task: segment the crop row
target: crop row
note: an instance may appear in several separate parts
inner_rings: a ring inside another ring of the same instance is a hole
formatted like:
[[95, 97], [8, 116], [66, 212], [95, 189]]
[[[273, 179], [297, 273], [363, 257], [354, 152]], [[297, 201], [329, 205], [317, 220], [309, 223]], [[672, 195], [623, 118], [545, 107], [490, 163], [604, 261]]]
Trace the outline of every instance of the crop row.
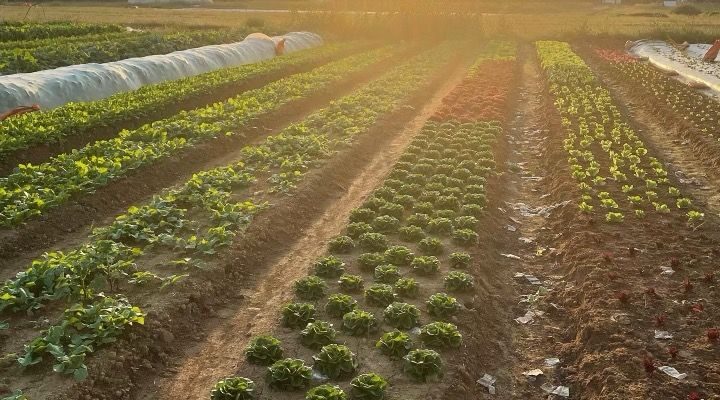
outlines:
[[121, 31], [117, 32], [103, 32], [95, 34], [91, 34], [78, 36], [43, 38], [37, 39], [8, 41], [0, 42], [0, 50], [26, 49], [30, 49], [48, 46], [54, 44], [59, 44], [63, 45], [73, 43], [83, 42], [88, 43], [96, 41], [123, 39], [127, 37], [138, 37], [153, 34], [152, 32], [134, 32]]
[[454, 88], [450, 94], [444, 98], [433, 118], [437, 120], [456, 120], [463, 121], [490, 120], [503, 120], [506, 112], [507, 99], [511, 83], [515, 75], [515, 44], [510, 42], [494, 41], [482, 50], [483, 54], [479, 57], [461, 84]]
[[[294, 282], [296, 302], [285, 305], [281, 312], [282, 324], [293, 332], [278, 331], [279, 337], [264, 335], [253, 338], [245, 351], [248, 363], [268, 366], [266, 382], [274, 390], [300, 390], [309, 387], [314, 370], [323, 381], [343, 380], [356, 375], [364, 368], [383, 369], [383, 374], [371, 372], [356, 376], [350, 383], [352, 398], [383, 399], [388, 384], [384, 376], [396, 376], [401, 369], [412, 381], [423, 382], [439, 379], [443, 374], [443, 360], [438, 350], [460, 347], [462, 336], [456, 325], [449, 322], [463, 310], [462, 303], [455, 295], [472, 292], [474, 285], [473, 276], [461, 270], [472, 264], [471, 256], [462, 249], [476, 245], [478, 238], [478, 221], [486, 202], [484, 187], [486, 177], [494, 168], [490, 146], [501, 129], [496, 123], [429, 122], [413, 141], [382, 186], [373, 193], [362, 207], [353, 211], [344, 235], [332, 239], [328, 244], [329, 254], [317, 260], [312, 267], [312, 274]], [[221, 380], [210, 394], [213, 400], [229, 399], [238, 394], [247, 395], [254, 384], [250, 379], [234, 377]], [[326, 384], [309, 390], [307, 399], [347, 398], [339, 386]], [[286, 358], [288, 348], [296, 349], [302, 346], [314, 352], [312, 369], [302, 358]], [[375, 351], [361, 348], [365, 365], [361, 366], [356, 355], [348, 346], [349, 342], [375, 347]], [[353, 337], [367, 338], [372, 341], [352, 341]], [[251, 388], [236, 388], [240, 381]]]
[[13, 118], [0, 126], [0, 154], [27, 148], [33, 145], [54, 143], [72, 135], [78, 135], [122, 122], [153, 114], [174, 104], [181, 103], [212, 93], [231, 84], [239, 84], [297, 66], [319, 62], [348, 50], [357, 48], [355, 44], [334, 44], [313, 49], [305, 50], [261, 62], [223, 69], [191, 77], [145, 86], [133, 91], [116, 94], [105, 99], [91, 102], [69, 103], [45, 112], [24, 114]]
[[[317, 68], [308, 72], [296, 74], [271, 83], [261, 88], [245, 92], [226, 101], [187, 112], [182, 112], [173, 117], [148, 124], [132, 131], [124, 130], [116, 138], [94, 142], [80, 149], [51, 158], [48, 162], [37, 165], [20, 165], [15, 172], [5, 178], [0, 178], [0, 225], [13, 225], [68, 200], [73, 194], [90, 192], [124, 175], [129, 171], [176, 154], [182, 150], [220, 136], [238, 135], [256, 119], [276, 110], [283, 105], [321, 91], [327, 90], [353, 72], [359, 71], [392, 55], [398, 48], [386, 47], [350, 56]], [[266, 71], [267, 65], [244, 70], [237, 74], [248, 79]], [[268, 64], [272, 68], [278, 68], [282, 63]]]
[[[6, 281], [0, 290], [0, 311], [9, 312], [37, 309], [50, 302], [80, 302], [87, 306], [73, 306], [65, 313], [63, 318], [28, 345], [19, 360], [24, 365], [39, 363], [46, 355], [55, 358], [55, 370], [78, 375], [81, 379], [85, 374], [84, 358], [98, 346], [112, 340], [129, 324], [143, 322], [142, 312], [117, 295], [112, 298], [100, 296], [102, 292], [119, 293], [126, 285], [170, 285], [188, 274], [176, 274], [162, 277], [139, 267], [145, 258], [160, 254], [178, 259], [170, 264], [188, 269], [232, 242], [234, 236], [247, 226], [255, 213], [268, 206], [255, 186], [259, 180], [266, 181], [275, 193], [289, 189], [300, 181], [306, 172], [356, 137], [366, 132], [381, 118], [400, 108], [443, 67], [455, 49], [454, 45], [444, 45], [424, 52], [400, 65], [363, 87], [268, 138], [261, 144], [242, 148], [240, 160], [229, 165], [197, 173], [186, 183], [155, 196], [149, 203], [132, 207], [111, 224], [94, 230], [88, 243], [71, 251], [47, 253], [14, 278]], [[82, 323], [70, 324], [74, 314], [73, 309], [83, 315]], [[110, 307], [102, 307], [103, 313], [91, 312], [104, 302], [110, 302]], [[117, 324], [110, 331], [97, 318]], [[82, 347], [70, 340], [82, 334]]]
[[101, 35], [91, 42], [64, 42], [59, 40], [41, 47], [26, 49], [16, 49], [0, 50], [0, 74], [26, 73], [85, 63], [102, 63], [157, 54], [163, 54], [202, 46], [219, 44], [239, 41], [242, 36], [241, 31], [231, 30], [183, 32], [165, 35], [161, 34], [151, 34], [129, 35], [104, 39]]
[[[472, 256], [465, 250], [477, 245], [480, 218], [486, 205], [485, 186], [487, 177], [495, 170], [492, 146], [502, 129], [500, 121], [478, 122], [491, 113], [476, 113], [473, 122], [429, 121], [412, 141], [381, 186], [374, 191], [360, 208], [353, 210], [344, 233], [328, 242], [328, 253], [312, 264], [310, 275], [295, 281], [293, 286], [296, 301], [282, 306], [280, 319], [284, 329], [251, 338], [244, 354], [249, 364], [267, 367], [266, 386], [275, 391], [296, 391], [320, 384], [306, 392], [305, 400], [347, 399], [346, 389], [337, 384], [350, 378], [349, 391], [351, 399], [385, 399], [390, 377], [396, 385], [439, 381], [443, 377], [445, 362], [440, 352], [460, 347], [464, 336], [453, 322], [463, 310], [463, 302], [473, 296], [474, 278], [464, 270], [473, 264]], [[222, 379], [211, 390], [211, 400], [255, 399], [255, 381], [236, 376]], [[474, 97], [485, 91], [485, 83], [476, 79], [476, 68], [492, 64], [499, 53], [493, 41], [459, 85], [465, 94]], [[444, 100], [444, 107], [466, 102], [453, 91]], [[507, 50], [510, 70], [514, 71], [514, 49]], [[507, 79], [505, 90], [509, 91], [511, 83]], [[363, 353], [362, 362], [355, 353]]]
[[29, 40], [41, 38], [51, 38], [114, 32], [120, 32], [125, 29], [119, 25], [97, 24], [92, 24], [72, 22], [57, 22], [34, 23], [28, 22], [4, 22], [0, 23], [0, 42], [20, 40]]
[[628, 215], [634, 218], [645, 218], [647, 213], [668, 214], [677, 209], [686, 215], [689, 224], [698, 224], [704, 219], [704, 214], [692, 209], [692, 201], [681, 194], [679, 189], [672, 185], [665, 167], [658, 159], [649, 155], [644, 143], [628, 123], [613, 101], [608, 90], [603, 87], [580, 57], [575, 54], [567, 43], [542, 41], [536, 43], [538, 54], [549, 83], [549, 89], [567, 135], [564, 144], [572, 176], [576, 179], [581, 195], [579, 206], [584, 213], [592, 214], [597, 209], [603, 210], [605, 221], [615, 223], [623, 222]]
[[685, 84], [652, 67], [648, 64], [629, 57], [625, 57], [612, 50], [597, 50], [597, 55], [601, 58], [617, 72], [617, 77], [621, 79], [623, 83], [627, 83], [645, 95], [651, 97], [660, 104], [664, 104], [664, 109], [680, 116], [691, 124], [700, 132], [715, 140], [720, 141], [718, 134], [718, 126], [720, 126], [720, 103]]

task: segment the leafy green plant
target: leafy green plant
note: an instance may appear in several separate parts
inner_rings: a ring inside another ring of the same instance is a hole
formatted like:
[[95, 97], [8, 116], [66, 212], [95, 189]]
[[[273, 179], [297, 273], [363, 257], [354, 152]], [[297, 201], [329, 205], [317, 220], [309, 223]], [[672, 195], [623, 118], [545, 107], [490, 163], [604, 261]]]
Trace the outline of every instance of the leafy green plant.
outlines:
[[444, 218], [452, 220], [452, 219], [456, 217], [457, 212], [453, 210], [436, 210], [433, 214], [433, 218], [437, 219], [438, 218]]
[[351, 398], [355, 400], [383, 400], [385, 397], [385, 391], [388, 385], [387, 381], [379, 375], [374, 373], [366, 373], [358, 376], [351, 381]]
[[398, 330], [396, 330], [385, 333], [376, 344], [376, 348], [378, 348], [382, 354], [389, 356], [392, 359], [400, 359], [406, 355], [412, 348], [412, 341], [409, 335]]
[[447, 290], [453, 292], [458, 292], [469, 291], [473, 289], [474, 285], [474, 281], [472, 276], [466, 273], [458, 271], [450, 271], [444, 279], [444, 284]]
[[308, 324], [301, 332], [300, 336], [302, 345], [312, 349], [316, 349], [332, 343], [335, 341], [337, 333], [332, 324], [324, 321], [316, 321]]
[[402, 277], [397, 266], [389, 264], [381, 265], [375, 268], [374, 275], [374, 279], [378, 282], [388, 284], [392, 284]]
[[363, 290], [364, 285], [364, 281], [362, 277], [357, 275], [343, 274], [339, 279], [338, 283], [341, 291], [349, 293], [359, 292]]
[[306, 393], [305, 400], [347, 400], [347, 396], [343, 390], [338, 386], [328, 384], [324, 384], [311, 389]]
[[330, 344], [323, 347], [319, 353], [313, 356], [314, 364], [315, 369], [332, 379], [336, 379], [346, 377], [351, 375], [356, 371], [358, 364], [355, 354], [346, 346], [335, 344]]
[[326, 278], [332, 278], [341, 276], [345, 270], [345, 263], [340, 259], [334, 256], [329, 256], [321, 259], [315, 262], [313, 266], [315, 275]]
[[454, 219], [454, 223], [453, 224], [455, 228], [460, 229], [470, 229], [474, 230], [477, 225], [479, 221], [476, 217], [472, 216], [461, 216]]
[[292, 303], [285, 306], [282, 311], [282, 321], [284, 326], [291, 328], [304, 328], [309, 323], [314, 321], [316, 310], [314, 305], [306, 303]]
[[359, 246], [366, 251], [377, 252], [385, 251], [388, 247], [389, 243], [387, 237], [380, 233], [373, 232], [362, 234], [359, 238]]
[[677, 208], [684, 209], [688, 208], [692, 205], [692, 201], [690, 199], [686, 198], [679, 198], [676, 200], [676, 204]]
[[462, 215], [474, 216], [479, 218], [483, 213], [484, 208], [480, 205], [474, 204], [465, 204], [461, 207], [460, 211]]
[[342, 294], [335, 294], [330, 296], [327, 303], [326, 302], [325, 310], [329, 316], [338, 318], [341, 317], [347, 313], [356, 309], [357, 305], [357, 301], [348, 295]]
[[418, 325], [420, 316], [420, 311], [416, 306], [406, 303], [394, 302], [387, 306], [384, 311], [384, 315], [385, 319], [390, 326], [400, 329], [410, 329]]
[[425, 275], [429, 275], [439, 272], [440, 262], [438, 258], [434, 256], [418, 256], [413, 259], [411, 266], [414, 272], [420, 274]]
[[442, 375], [442, 368], [443, 364], [440, 355], [435, 351], [427, 349], [418, 349], [409, 352], [403, 359], [404, 361], [404, 371], [414, 379], [421, 382], [427, 382], [428, 380], [440, 378]]
[[433, 316], [442, 319], [446, 319], [458, 313], [460, 309], [460, 305], [456, 299], [444, 293], [438, 293], [432, 295], [426, 303], [428, 308], [428, 312]]
[[347, 228], [347, 235], [356, 240], [361, 235], [365, 233], [373, 232], [373, 228], [370, 224], [363, 222], [355, 222], [349, 224]]
[[343, 316], [343, 329], [351, 335], [356, 336], [361, 336], [369, 334], [377, 329], [377, 320], [373, 314], [362, 310], [353, 310]]
[[411, 278], [402, 278], [395, 282], [394, 289], [397, 294], [402, 297], [409, 298], [415, 298], [418, 294], [419, 290], [419, 286], [415, 279]]
[[470, 246], [476, 244], [478, 241], [479, 235], [471, 229], [456, 229], [452, 234], [453, 241], [458, 244], [462, 246]]
[[283, 358], [283, 352], [280, 340], [272, 336], [266, 335], [258, 336], [253, 338], [245, 349], [245, 356], [249, 363], [260, 365], [269, 365]]
[[444, 247], [443, 242], [436, 238], [425, 238], [419, 242], [419, 248], [422, 253], [429, 255], [441, 255], [444, 251]]
[[375, 232], [384, 234], [397, 232], [400, 227], [400, 222], [397, 218], [387, 215], [382, 215], [373, 219], [372, 227]]
[[445, 348], [450, 347], [454, 348], [459, 347], [462, 341], [462, 336], [458, 330], [457, 326], [451, 323], [441, 322], [433, 322], [422, 327], [420, 331], [420, 338], [426, 346], [438, 348]]
[[408, 265], [413, 261], [414, 255], [408, 247], [402, 246], [392, 246], [386, 250], [384, 254], [385, 260], [390, 264], [400, 266], [404, 266]]
[[359, 208], [352, 211], [351, 210], [350, 219], [351, 222], [361, 222], [369, 224], [372, 222], [377, 215], [376, 212], [371, 209], [367, 208]]
[[256, 398], [255, 390], [255, 385], [253, 381], [247, 378], [241, 377], [231, 377], [220, 380], [216, 383], [211, 391], [210, 396], [211, 400], [251, 400]]
[[300, 359], [287, 358], [277, 361], [268, 368], [267, 381], [270, 387], [275, 389], [288, 391], [301, 390], [307, 387], [310, 383], [312, 375], [312, 368], [305, 365], [304, 361]]
[[453, 225], [451, 220], [447, 218], [436, 218], [431, 220], [430, 220], [426, 228], [428, 232], [440, 235], [447, 235], [451, 233], [453, 229]]
[[385, 307], [392, 303], [395, 299], [395, 295], [393, 291], [393, 287], [389, 285], [385, 284], [375, 284], [365, 290], [365, 299], [366, 303], [372, 306]]
[[400, 236], [400, 239], [406, 242], [417, 243], [425, 238], [425, 234], [424, 230], [420, 227], [412, 225], [400, 228], [399, 232]]
[[449, 257], [450, 267], [455, 268], [462, 269], [466, 269], [470, 264], [472, 260], [471, 256], [467, 253], [463, 252], [452, 252]]
[[311, 275], [297, 280], [294, 284], [294, 289], [297, 297], [303, 300], [310, 300], [308, 301], [318, 300], [326, 296], [328, 287], [325, 281], [317, 276]]
[[373, 271], [378, 266], [386, 263], [386, 261], [383, 253], [364, 253], [357, 258], [357, 262], [361, 269], [365, 271]]
[[355, 244], [353, 240], [350, 236], [340, 236], [332, 239], [328, 244], [328, 248], [331, 253], [340, 254], [349, 253], [355, 248]]
[[381, 215], [385, 215], [394, 217], [400, 220], [402, 220], [405, 209], [401, 204], [390, 203], [386, 203], [379, 208], [378, 213]]

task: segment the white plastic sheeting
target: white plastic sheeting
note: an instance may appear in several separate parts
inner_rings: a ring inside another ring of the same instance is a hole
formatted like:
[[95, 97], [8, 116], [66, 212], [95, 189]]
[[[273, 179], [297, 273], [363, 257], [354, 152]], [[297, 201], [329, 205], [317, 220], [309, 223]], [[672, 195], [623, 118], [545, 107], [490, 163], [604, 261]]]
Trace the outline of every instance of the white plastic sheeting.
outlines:
[[257, 62], [275, 57], [275, 44], [285, 38], [285, 52], [292, 52], [321, 45], [323, 41], [319, 35], [308, 32], [293, 32], [282, 36], [272, 37], [261, 34], [251, 34], [242, 41], [236, 43], [207, 46], [160, 55], [142, 57], [101, 64], [82, 64], [31, 73], [0, 76], [0, 112], [22, 105], [39, 104], [43, 109], [54, 108], [69, 102], [93, 101], [108, 97], [116, 93], [138, 89], [145, 85], [192, 76], [226, 67]]
[[642, 40], [630, 44], [628, 51], [632, 54], [641, 57], [647, 58], [649, 62], [662, 69], [677, 72], [679, 76], [684, 80], [705, 85], [717, 95], [720, 95], [720, 62], [720, 57], [713, 63], [705, 62], [701, 59], [711, 46], [710, 44], [691, 44], [685, 51], [680, 51], [664, 41], [648, 40]]

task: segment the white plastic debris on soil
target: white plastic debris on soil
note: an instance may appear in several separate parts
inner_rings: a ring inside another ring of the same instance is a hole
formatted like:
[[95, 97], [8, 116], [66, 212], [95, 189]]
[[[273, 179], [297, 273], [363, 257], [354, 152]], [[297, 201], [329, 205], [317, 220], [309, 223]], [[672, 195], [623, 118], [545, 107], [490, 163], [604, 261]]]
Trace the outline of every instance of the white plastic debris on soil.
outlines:
[[57, 107], [66, 103], [93, 101], [108, 97], [116, 93], [134, 90], [146, 85], [193, 76], [223, 68], [258, 62], [275, 57], [275, 44], [285, 38], [285, 52], [292, 52], [321, 45], [323, 41], [319, 35], [308, 32], [292, 32], [282, 36], [271, 37], [261, 34], [251, 34], [240, 42], [218, 45], [206, 46], [165, 54], [134, 58], [100, 64], [95, 63], [83, 64], [30, 73], [0, 76], [0, 112], [19, 106], [37, 104], [44, 109]]
[[671, 71], [675, 71], [679, 76], [685, 80], [705, 85], [717, 95], [720, 95], [720, 57], [713, 62], [705, 62], [701, 59], [711, 46], [710, 44], [690, 44], [686, 50], [680, 51], [664, 41], [652, 40], [639, 40], [639, 41], [628, 43], [628, 51], [635, 56], [646, 57], [649, 62], [660, 68]]

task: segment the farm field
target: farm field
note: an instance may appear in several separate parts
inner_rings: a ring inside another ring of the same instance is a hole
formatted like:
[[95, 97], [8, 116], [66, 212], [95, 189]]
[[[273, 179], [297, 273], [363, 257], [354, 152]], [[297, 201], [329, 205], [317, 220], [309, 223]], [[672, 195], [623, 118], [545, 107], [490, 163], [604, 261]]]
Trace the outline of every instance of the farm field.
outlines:
[[[668, 13], [674, 24], [690, 21], [657, 7], [594, 9], [583, 29], [600, 29], [611, 12], [625, 17], [596, 36], [543, 29], [537, 19], [522, 35], [504, 22], [453, 14], [413, 14], [398, 25], [409, 5], [401, 1], [397, 15], [301, 15], [219, 17], [215, 23], [177, 23], [178, 8], [127, 9], [128, 14], [147, 10], [147, 19], [126, 30], [129, 21], [88, 17], [53, 21], [0, 22], [0, 72], [4, 79], [90, 62], [98, 64], [230, 42], [237, 52], [268, 52], [272, 55], [115, 92], [103, 98], [9, 113], [0, 122], [0, 400], [260, 399], [264, 400], [561, 399], [720, 399], [720, 172], [720, 94], [631, 54], [632, 40], [679, 38], [706, 45], [717, 31], [712, 6], [703, 6], [692, 29], [653, 34], [653, 22], [628, 15]], [[47, 5], [50, 16], [78, 7], [97, 11], [99, 4]], [[544, 12], [532, 4], [518, 19], [563, 12], [554, 6]], [[322, 41], [296, 41], [293, 32], [317, 32]], [[360, 20], [388, 33], [386, 38], [356, 24]], [[255, 30], [278, 36], [241, 41]], [[484, 10], [493, 18], [511, 10], [500, 6]], [[580, 18], [587, 8], [575, 5], [565, 15]], [[221, 11], [198, 7], [198, 15]]]

